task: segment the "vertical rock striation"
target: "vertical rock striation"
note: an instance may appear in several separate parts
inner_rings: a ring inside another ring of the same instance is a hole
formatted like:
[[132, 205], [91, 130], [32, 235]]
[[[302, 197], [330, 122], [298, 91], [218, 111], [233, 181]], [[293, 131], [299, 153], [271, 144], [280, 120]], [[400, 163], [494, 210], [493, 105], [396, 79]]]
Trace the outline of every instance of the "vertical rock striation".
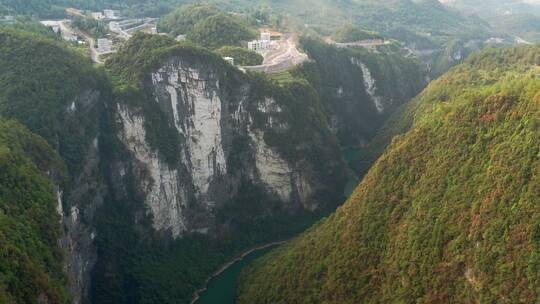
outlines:
[[[249, 79], [235, 70], [229, 76], [234, 79], [225, 79], [220, 68], [199, 60], [188, 59], [178, 56], [172, 56], [144, 76], [144, 88], [148, 102], [178, 135], [179, 149], [176, 162], [166, 163], [159, 148], [152, 147], [148, 137], [146, 118], [140, 108], [129, 106], [129, 102], [119, 102], [116, 108], [118, 121], [121, 126], [118, 137], [138, 164], [137, 181], [143, 191], [144, 202], [153, 220], [153, 227], [156, 231], [170, 232], [175, 239], [187, 232], [201, 232], [207, 234], [220, 229], [220, 223], [215, 220], [220, 209], [235, 201], [240, 187], [247, 181], [264, 190], [266, 198], [282, 202], [282, 207], [291, 211], [298, 209], [315, 211], [320, 203], [314, 195], [322, 185], [313, 164], [305, 165], [306, 161], [289, 159], [280, 152], [280, 147], [270, 145], [264, 137], [271, 131], [286, 132], [292, 127], [282, 118], [283, 106], [271, 95], [263, 96]], [[336, 155], [334, 167], [342, 166], [340, 156]], [[238, 155], [239, 146], [246, 149]]]

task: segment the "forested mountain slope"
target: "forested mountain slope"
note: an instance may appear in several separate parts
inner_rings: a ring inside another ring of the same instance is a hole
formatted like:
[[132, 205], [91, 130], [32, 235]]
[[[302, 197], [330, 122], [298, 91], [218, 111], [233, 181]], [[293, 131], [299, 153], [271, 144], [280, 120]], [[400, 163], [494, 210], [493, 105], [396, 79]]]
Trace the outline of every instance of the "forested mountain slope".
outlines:
[[[107, 78], [102, 71], [94, 69], [89, 59], [68, 48], [66, 44], [43, 35], [4, 27], [0, 32], [0, 92], [0, 116], [4, 118], [16, 119], [33, 132], [43, 137], [54, 150], [61, 156], [67, 167], [70, 178], [58, 188], [55, 193], [63, 208], [59, 209], [62, 220], [62, 226], [60, 242], [66, 255], [64, 265], [69, 279], [70, 293], [75, 302], [88, 291], [89, 275], [95, 261], [95, 248], [92, 243], [96, 233], [92, 223], [94, 211], [101, 202], [103, 187], [100, 177], [97, 152], [99, 132], [105, 101], [110, 95], [110, 89]], [[42, 215], [50, 222], [55, 221], [53, 216]]]
[[468, 0], [441, 0], [441, 2], [447, 5], [456, 7], [461, 10], [478, 14], [484, 17], [489, 17], [516, 14], [531, 13], [536, 15], [540, 14], [540, 7], [538, 2], [534, 0], [486, 0], [482, 1]]
[[61, 42], [50, 39], [46, 36], [9, 28], [0, 29], [0, 69], [3, 73], [0, 77], [0, 115], [21, 121], [30, 129], [43, 137], [68, 160], [68, 164], [71, 169], [80, 169], [84, 153], [80, 146], [88, 145], [96, 134], [96, 127], [91, 118], [95, 118], [99, 109], [95, 107], [93, 101], [98, 99], [107, 87], [106, 77], [99, 71], [94, 69], [89, 59], [84, 58]]
[[61, 220], [56, 208], [62, 208], [57, 199], [58, 186], [65, 181], [65, 168], [61, 159], [42, 138], [32, 133], [17, 122], [0, 119], [0, 303], [69, 303], [70, 298], [67, 288], [67, 277], [63, 271], [64, 254], [58, 243], [61, 233], [60, 225]]
[[540, 85], [539, 80], [540, 46], [508, 49], [489, 49], [474, 56], [433, 83], [414, 101], [418, 108], [410, 131], [394, 140], [344, 206], [304, 234], [260, 260], [244, 274], [239, 295], [239, 303], [476, 303], [537, 303], [540, 284], [538, 257], [540, 228]]

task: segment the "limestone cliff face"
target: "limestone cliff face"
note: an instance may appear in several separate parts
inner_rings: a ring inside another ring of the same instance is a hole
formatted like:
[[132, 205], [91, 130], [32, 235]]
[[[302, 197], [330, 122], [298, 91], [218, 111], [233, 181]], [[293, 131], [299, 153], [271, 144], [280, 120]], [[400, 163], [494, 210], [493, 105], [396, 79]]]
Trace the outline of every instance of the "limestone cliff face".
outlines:
[[[75, 303], [88, 303], [90, 293], [94, 298], [102, 293], [109, 272], [123, 273], [119, 248], [113, 246], [127, 236], [115, 234], [116, 222], [132, 228], [131, 241], [144, 243], [148, 239], [167, 242], [198, 234], [218, 240], [223, 237], [234, 238], [236, 232], [252, 223], [271, 223], [277, 219], [331, 209], [343, 201], [343, 189], [349, 174], [342, 158], [338, 138], [331, 132], [327, 119], [337, 114], [341, 125], [359, 121], [341, 129], [355, 131], [360, 139], [367, 138], [371, 128], [364, 119], [353, 114], [365, 108], [373, 114], [369, 120], [378, 121], [410, 92], [387, 94], [388, 79], [401, 79], [398, 70], [389, 72], [383, 77], [375, 64], [367, 59], [345, 53], [339, 62], [347, 65], [347, 72], [356, 77], [352, 82], [340, 82], [337, 99], [315, 88], [315, 84], [304, 80], [278, 85], [261, 76], [243, 73], [210, 54], [194, 54], [191, 49], [178, 46], [171, 54], [161, 54], [159, 60], [141, 70], [135, 89], [126, 93], [119, 92], [109, 99], [81, 97], [66, 105], [66, 117], [76, 119], [85, 116], [95, 120], [91, 142], [86, 146], [80, 172], [75, 175], [70, 189], [58, 189], [64, 229], [62, 243], [68, 252], [67, 269], [70, 275]], [[345, 101], [355, 110], [348, 113], [334, 112], [322, 104], [331, 99], [336, 103]], [[122, 62], [120, 69], [131, 69], [131, 62]], [[95, 115], [92, 104], [101, 104], [102, 109]]]
[[[61, 216], [62, 236], [60, 243], [66, 253], [65, 260], [66, 273], [68, 274], [70, 291], [73, 303], [88, 303], [91, 279], [91, 272], [97, 260], [97, 250], [94, 240], [97, 235], [96, 227], [93, 222], [96, 209], [103, 204], [103, 198], [108, 189], [101, 179], [100, 164], [101, 160], [99, 146], [98, 134], [93, 132], [92, 139], [82, 148], [84, 156], [80, 170], [73, 171], [66, 189], [58, 188], [57, 192], [58, 204], [58, 212]], [[89, 129], [95, 130], [95, 126], [98, 125], [98, 119], [95, 113], [100, 111], [103, 104], [103, 92], [93, 91], [82, 92], [67, 105], [64, 116], [67, 124], [73, 124], [78, 125], [71, 130], [73, 135], [80, 134], [90, 135]], [[88, 118], [87, 125], [78, 123], [82, 117]]]
[[104, 185], [100, 184], [98, 180], [91, 180], [96, 177], [97, 163], [96, 145], [92, 149], [92, 154], [88, 162], [85, 167], [85, 172], [78, 177], [75, 188], [71, 191], [69, 195], [65, 196], [62, 191], [58, 191], [59, 205], [62, 206], [62, 203], [69, 206], [66, 210], [62, 210], [62, 224], [64, 233], [61, 242], [62, 247], [66, 250], [66, 268], [70, 282], [70, 287], [73, 303], [88, 303], [91, 279], [91, 272], [97, 260], [97, 249], [94, 242], [96, 235], [96, 229], [92, 222], [95, 210], [102, 204], [102, 196], [104, 189]]
[[[220, 227], [214, 216], [220, 209], [234, 202], [242, 183], [248, 181], [264, 189], [265, 197], [280, 201], [284, 208], [294, 210], [316, 210], [320, 202], [315, 196], [316, 190], [323, 187], [317, 172], [313, 168], [317, 166], [304, 160], [290, 160], [281, 153], [278, 147], [270, 145], [264, 138], [269, 131], [285, 132], [292, 126], [280, 117], [284, 107], [272, 96], [260, 96], [252, 83], [235, 72], [229, 77], [234, 77], [234, 86], [211, 64], [180, 57], [172, 57], [145, 76], [145, 88], [148, 100], [179, 136], [178, 162], [172, 163], [165, 161], [161, 152], [149, 143], [147, 129], [149, 125], [143, 111], [120, 101], [116, 108], [116, 119], [120, 127], [118, 137], [132, 156], [136, 165], [133, 171], [152, 222], [153, 229], [180, 238], [185, 232], [197, 232], [211, 235]], [[336, 169], [342, 164], [336, 159]]]
[[385, 102], [388, 103], [385, 105], [381, 97], [377, 95], [377, 86], [376, 81], [373, 77], [371, 72], [368, 67], [357, 58], [351, 56], [351, 63], [361, 68], [362, 73], [362, 77], [364, 82], [364, 87], [367, 93], [373, 102], [376, 109], [379, 114], [381, 114], [387, 109], [391, 107], [393, 100], [391, 99]]

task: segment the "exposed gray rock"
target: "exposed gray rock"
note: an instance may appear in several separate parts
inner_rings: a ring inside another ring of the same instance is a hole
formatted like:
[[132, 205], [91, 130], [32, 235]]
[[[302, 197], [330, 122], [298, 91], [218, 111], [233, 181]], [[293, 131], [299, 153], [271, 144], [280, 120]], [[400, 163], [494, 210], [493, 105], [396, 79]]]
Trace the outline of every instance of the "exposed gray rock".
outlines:
[[[281, 105], [270, 96], [254, 98], [253, 87], [245, 80], [236, 84], [236, 89], [224, 88], [218, 71], [211, 66], [174, 57], [169, 60], [149, 75], [146, 90], [152, 93], [156, 108], [160, 108], [181, 137], [179, 163], [172, 165], [163, 161], [157, 149], [151, 147], [148, 142], [144, 116], [138, 111], [121, 104], [117, 106], [117, 119], [122, 128], [118, 137], [134, 157], [140, 168], [148, 174], [136, 174], [139, 186], [143, 191], [144, 200], [153, 219], [153, 228], [157, 231], [171, 233], [174, 238], [180, 237], [186, 232], [210, 233], [217, 228], [215, 218], [217, 210], [234, 199], [242, 180], [248, 179], [265, 189], [267, 195], [283, 202], [284, 206], [315, 210], [317, 205], [313, 189], [318, 187], [312, 171], [305, 171], [295, 163], [285, 158], [273, 147], [267, 144], [264, 138], [265, 131], [272, 129], [286, 130], [290, 126], [278, 117], [283, 110]], [[232, 166], [228, 160], [235, 148], [234, 142], [239, 139], [250, 144], [240, 164]], [[264, 129], [257, 129], [253, 123], [255, 118], [248, 108], [265, 115], [266, 119]]]

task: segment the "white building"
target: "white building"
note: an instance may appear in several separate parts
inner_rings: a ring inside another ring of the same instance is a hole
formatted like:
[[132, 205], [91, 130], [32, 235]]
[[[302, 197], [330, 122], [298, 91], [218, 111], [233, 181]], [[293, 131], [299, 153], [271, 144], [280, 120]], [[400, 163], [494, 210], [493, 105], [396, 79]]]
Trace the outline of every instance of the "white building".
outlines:
[[267, 50], [268, 49], [270, 45], [270, 41], [256, 40], [252, 40], [254, 41], [248, 42], [248, 49], [256, 52], [261, 51]]
[[113, 21], [109, 23], [109, 27], [110, 31], [114, 32], [121, 31], [121, 28], [119, 22], [115, 22]]
[[115, 10], [108, 9], [103, 11], [104, 17], [107, 19], [119, 19], [120, 17], [120, 12], [116, 10]]
[[260, 36], [260, 40], [263, 41], [271, 41], [271, 33], [267, 32], [261, 32]]
[[92, 12], [91, 15], [93, 19], [97, 20], [101, 20], [105, 18], [104, 14], [101, 12]]
[[70, 42], [77, 42], [78, 40], [78, 36], [72, 33], [69, 33], [65, 31], [62, 32], [62, 37], [65, 41]]
[[181, 35], [183, 34], [179, 35], [176, 37], [176, 41], [185, 41], [187, 39], [186, 35]]
[[9, 16], [0, 16], [0, 25], [1, 23], [8, 24], [12, 24], [16, 22], [15, 17], [13, 16], [7, 15]]
[[230, 64], [234, 66], [235, 65], [234, 58], [230, 57], [224, 57], [222, 58]]
[[98, 52], [101, 53], [108, 53], [112, 52], [112, 41], [108, 39], [104, 38], [101, 38], [97, 40]]

